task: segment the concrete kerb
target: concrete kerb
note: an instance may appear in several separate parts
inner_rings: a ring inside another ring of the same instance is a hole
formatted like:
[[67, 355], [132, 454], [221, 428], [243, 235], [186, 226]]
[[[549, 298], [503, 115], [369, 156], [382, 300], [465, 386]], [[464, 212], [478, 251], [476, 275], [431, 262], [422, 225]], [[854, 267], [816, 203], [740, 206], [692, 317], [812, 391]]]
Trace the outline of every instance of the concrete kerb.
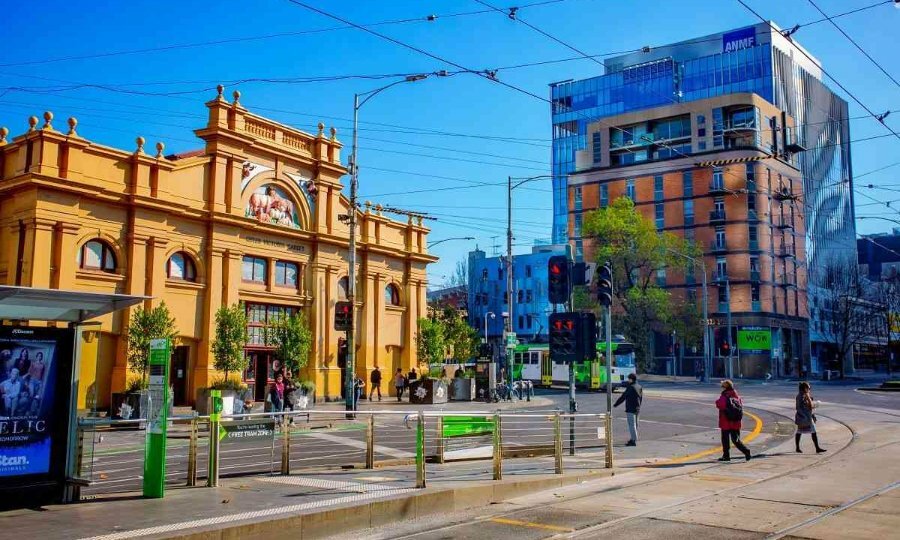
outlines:
[[520, 478], [495, 482], [443, 488], [429, 488], [413, 493], [376, 500], [360, 505], [349, 504], [331, 507], [322, 511], [282, 516], [275, 519], [241, 522], [178, 534], [169, 537], [187, 540], [223, 540], [257, 538], [268, 540], [274, 534], [283, 534], [288, 531], [293, 538], [319, 538], [353, 530], [382, 526], [404, 520], [414, 519], [450, 510], [461, 511], [503, 501], [532, 493], [616, 475], [615, 469], [576, 474], [567, 474], [563, 476], [549, 475], [525, 479]]

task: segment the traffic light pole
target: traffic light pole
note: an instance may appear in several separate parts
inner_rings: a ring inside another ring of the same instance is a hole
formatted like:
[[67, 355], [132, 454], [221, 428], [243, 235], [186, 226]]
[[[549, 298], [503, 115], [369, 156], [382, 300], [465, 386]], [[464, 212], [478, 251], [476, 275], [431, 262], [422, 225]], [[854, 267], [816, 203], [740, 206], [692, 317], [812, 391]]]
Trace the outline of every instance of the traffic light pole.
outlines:
[[[577, 411], [577, 404], [575, 394], [575, 362], [569, 362], [569, 411], [571, 414], [569, 418], [569, 433], [570, 455], [575, 455], [575, 419], [574, 415]], [[573, 287], [569, 287], [569, 311], [574, 313], [574, 300]], [[578, 338], [581, 339], [580, 332]]]
[[[612, 373], [611, 369], [612, 357], [611, 305], [611, 304], [606, 309], [605, 333], [606, 343], [606, 360], [605, 364], [607, 385], [606, 391], [607, 405], [607, 415], [612, 426], [612, 411]], [[612, 430], [610, 429], [607, 434], [606, 441], [606, 462], [605, 464], [607, 468], [612, 468], [613, 464], [613, 458], [612, 460], [613, 451]]]

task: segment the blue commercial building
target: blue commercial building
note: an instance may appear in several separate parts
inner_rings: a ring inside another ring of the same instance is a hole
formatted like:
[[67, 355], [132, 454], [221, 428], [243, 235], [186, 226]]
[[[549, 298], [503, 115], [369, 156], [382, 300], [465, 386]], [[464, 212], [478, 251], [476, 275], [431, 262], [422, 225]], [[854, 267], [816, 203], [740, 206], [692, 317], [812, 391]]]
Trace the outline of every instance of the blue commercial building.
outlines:
[[[848, 110], [847, 103], [825, 86], [820, 64], [794, 40], [786, 38], [774, 25], [760, 24], [605, 59], [606, 74], [586, 80], [557, 82], [551, 85], [553, 138], [552, 153], [553, 193], [553, 241], [557, 243], [571, 242], [577, 259], [582, 253], [582, 239], [568, 236], [567, 188], [568, 175], [575, 171], [575, 152], [587, 148], [587, 127], [589, 123], [617, 114], [736, 93], [755, 93], [792, 116], [798, 126], [797, 142], [807, 150], [798, 154], [803, 183], [806, 236], [805, 240], [810, 282], [808, 291], [811, 323], [812, 369], [816, 372], [817, 342], [817, 289], [821, 276], [811, 270], [824, 268], [835, 257], [854, 259], [856, 250]], [[631, 158], [639, 161], [641, 153], [635, 152]]]
[[486, 320], [487, 324], [487, 338], [490, 343], [500, 343], [503, 339], [504, 317], [511, 313], [513, 330], [521, 342], [546, 342], [548, 337], [548, 315], [553, 311], [548, 296], [548, 279], [547, 272], [549, 257], [556, 255], [566, 255], [567, 245], [534, 245], [531, 253], [513, 256], [513, 306], [509, 307], [506, 294], [507, 289], [506, 256], [487, 257], [484, 251], [477, 249], [468, 254], [469, 285], [468, 290], [468, 316], [470, 325], [484, 337]]

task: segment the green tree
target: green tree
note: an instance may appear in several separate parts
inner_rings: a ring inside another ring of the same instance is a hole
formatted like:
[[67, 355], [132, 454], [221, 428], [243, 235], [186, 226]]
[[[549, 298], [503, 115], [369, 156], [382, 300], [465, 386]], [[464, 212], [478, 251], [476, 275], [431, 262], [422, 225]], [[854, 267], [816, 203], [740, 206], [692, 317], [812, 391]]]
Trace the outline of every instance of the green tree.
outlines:
[[142, 307], [137, 308], [133, 313], [128, 325], [127, 338], [127, 358], [130, 371], [140, 374], [142, 384], [146, 382], [149, 359], [150, 340], [168, 338], [173, 345], [179, 332], [175, 325], [175, 321], [163, 300], [157, 307], [148, 310]]
[[634, 343], [637, 357], [642, 368], [646, 368], [653, 354], [652, 331], [668, 332], [672, 329], [677, 307], [668, 291], [657, 284], [657, 271], [663, 269], [668, 272], [684, 272], [691, 263], [679, 254], [695, 257], [702, 254], [694, 243], [672, 233], [658, 231], [653, 221], [643, 216], [628, 197], [620, 197], [606, 208], [586, 213], [583, 227], [584, 235], [595, 246], [596, 262], [602, 264], [608, 261], [612, 264], [614, 279], [615, 308], [613, 324], [615, 329], [620, 331]]
[[267, 330], [267, 343], [275, 348], [275, 354], [286, 369], [296, 376], [300, 369], [307, 365], [312, 343], [312, 333], [304, 313], [298, 312], [290, 316], [284, 315], [277, 317]]
[[442, 322], [436, 318], [420, 318], [417, 322], [417, 327], [416, 342], [418, 358], [419, 362], [432, 364], [442, 362], [445, 349], [445, 339], [444, 326]]
[[217, 310], [215, 317], [215, 336], [212, 346], [215, 368], [224, 373], [224, 378], [227, 382], [230, 373], [240, 373], [247, 369], [247, 359], [244, 353], [244, 347], [248, 340], [247, 326], [248, 322], [244, 306], [241, 302], [230, 307], [222, 306]]
[[445, 336], [445, 350], [453, 359], [461, 361], [466, 361], [477, 355], [479, 340], [477, 331], [471, 327], [456, 309], [448, 307], [442, 311], [439, 321], [443, 327], [443, 331]]

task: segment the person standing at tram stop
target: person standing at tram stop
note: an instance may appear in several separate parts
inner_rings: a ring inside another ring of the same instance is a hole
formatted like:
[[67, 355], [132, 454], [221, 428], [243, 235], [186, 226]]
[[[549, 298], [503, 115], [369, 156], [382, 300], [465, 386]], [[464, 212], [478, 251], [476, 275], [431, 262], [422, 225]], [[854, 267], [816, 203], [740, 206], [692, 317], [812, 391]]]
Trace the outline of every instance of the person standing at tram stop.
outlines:
[[751, 452], [740, 439], [740, 431], [742, 426], [743, 408], [742, 400], [735, 390], [733, 382], [729, 380], [723, 380], [721, 384], [722, 392], [716, 402], [716, 406], [719, 412], [719, 427], [721, 431], [721, 439], [723, 454], [717, 461], [730, 461], [730, 449], [729, 438], [737, 449], [743, 453], [748, 462], [751, 458]]
[[803, 381], [799, 383], [799, 389], [796, 399], [796, 404], [795, 423], [797, 427], [795, 435], [795, 444], [797, 453], [802, 453], [800, 446], [801, 434], [810, 434], [815, 447], [816, 453], [822, 453], [827, 451], [820, 447], [816, 431], [815, 423], [817, 419], [813, 411], [818, 406], [818, 402], [814, 400], [811, 392], [811, 388], [808, 382]]
[[622, 396], [615, 402], [614, 406], [617, 407], [624, 401], [630, 438], [625, 446], [636, 446], [638, 438], [638, 419], [642, 402], [642, 387], [637, 382], [637, 376], [633, 373], [628, 374], [628, 383]]
[[398, 402], [402, 401], [403, 392], [406, 385], [406, 379], [403, 374], [401, 368], [398, 367], [393, 380]]
[[372, 401], [374, 395], [377, 391], [378, 396], [378, 400], [381, 401], [382, 397], [380, 386], [382, 381], [382, 374], [378, 366], [375, 367], [370, 376], [371, 388], [369, 394], [368, 400]]

